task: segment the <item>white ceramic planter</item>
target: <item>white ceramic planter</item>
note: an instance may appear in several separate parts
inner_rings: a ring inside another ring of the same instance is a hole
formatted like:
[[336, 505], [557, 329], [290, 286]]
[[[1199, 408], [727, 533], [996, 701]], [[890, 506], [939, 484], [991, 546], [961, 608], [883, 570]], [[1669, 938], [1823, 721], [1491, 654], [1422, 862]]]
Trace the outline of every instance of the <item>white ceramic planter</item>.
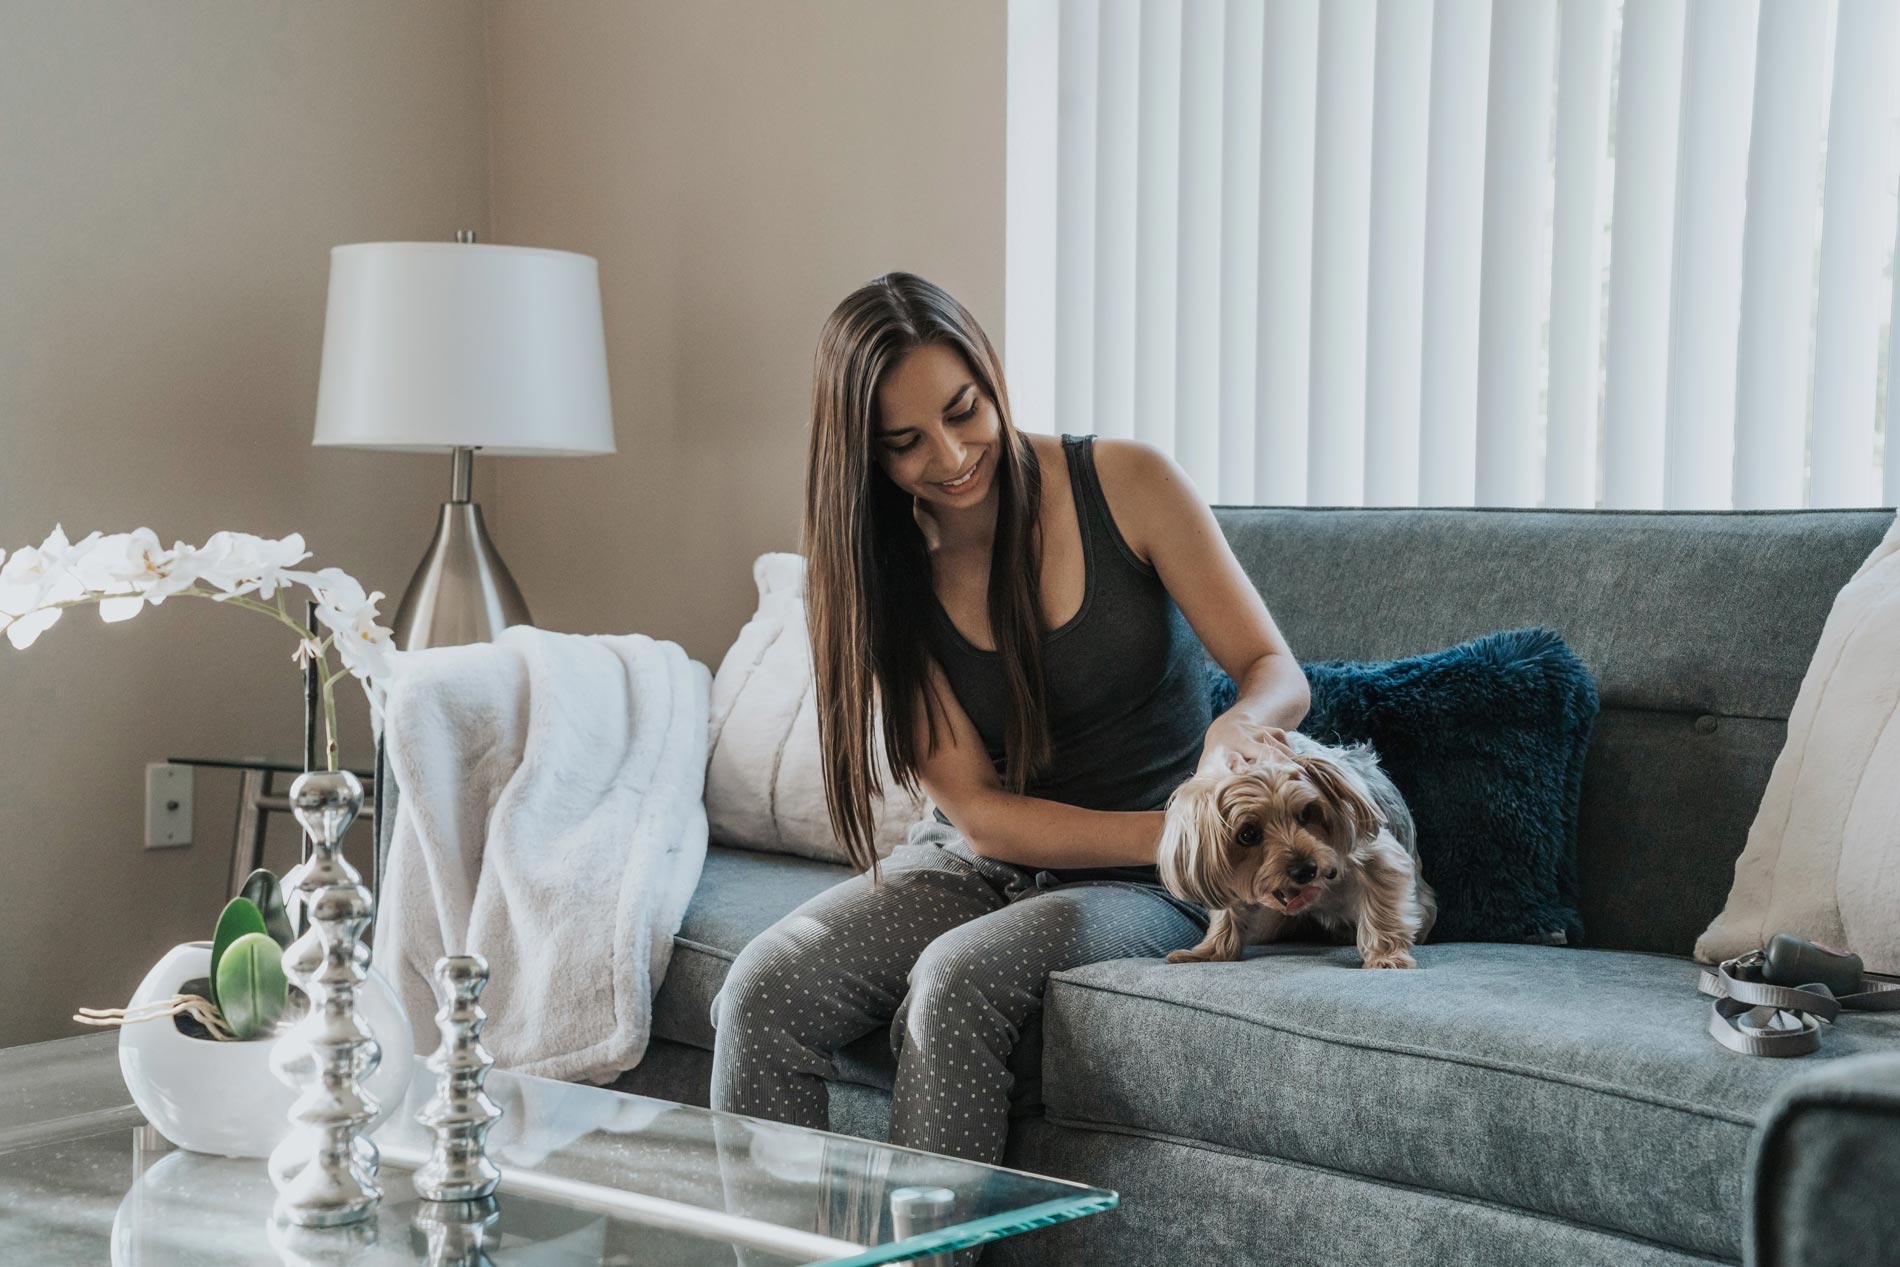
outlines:
[[[222, 1042], [186, 1037], [168, 1017], [120, 1027], [119, 1055], [122, 1074], [135, 1104], [151, 1124], [176, 1145], [191, 1151], [232, 1157], [265, 1158], [290, 1131], [288, 1112], [296, 1093], [272, 1074], [269, 1055], [280, 1039]], [[413, 1072], [414, 1037], [396, 994], [380, 974], [371, 970], [359, 994], [359, 1008], [381, 1049], [381, 1061], [367, 1081], [367, 1090], [381, 1108], [371, 1130], [399, 1107]], [[185, 981], [208, 976], [212, 943], [200, 940], [173, 947], [148, 974], [129, 1003], [133, 1007], [177, 994]]]

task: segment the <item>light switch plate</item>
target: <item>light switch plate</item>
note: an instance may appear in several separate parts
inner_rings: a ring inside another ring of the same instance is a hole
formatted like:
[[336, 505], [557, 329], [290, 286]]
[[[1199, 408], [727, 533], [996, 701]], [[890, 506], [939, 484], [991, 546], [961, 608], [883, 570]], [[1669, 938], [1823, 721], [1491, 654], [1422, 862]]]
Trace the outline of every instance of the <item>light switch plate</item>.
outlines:
[[146, 766], [145, 829], [145, 849], [185, 846], [192, 843], [192, 772], [190, 767], [165, 763], [151, 763]]

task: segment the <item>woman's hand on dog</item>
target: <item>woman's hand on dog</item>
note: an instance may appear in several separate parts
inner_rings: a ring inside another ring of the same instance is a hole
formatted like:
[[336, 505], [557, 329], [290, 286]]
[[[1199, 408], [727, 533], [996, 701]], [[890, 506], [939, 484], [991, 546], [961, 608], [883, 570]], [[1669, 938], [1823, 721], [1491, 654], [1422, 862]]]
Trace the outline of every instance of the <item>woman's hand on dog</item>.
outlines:
[[1236, 770], [1260, 761], [1290, 761], [1293, 755], [1284, 729], [1260, 724], [1222, 713], [1210, 726], [1204, 739], [1203, 754], [1197, 770], [1204, 773], [1210, 770]]

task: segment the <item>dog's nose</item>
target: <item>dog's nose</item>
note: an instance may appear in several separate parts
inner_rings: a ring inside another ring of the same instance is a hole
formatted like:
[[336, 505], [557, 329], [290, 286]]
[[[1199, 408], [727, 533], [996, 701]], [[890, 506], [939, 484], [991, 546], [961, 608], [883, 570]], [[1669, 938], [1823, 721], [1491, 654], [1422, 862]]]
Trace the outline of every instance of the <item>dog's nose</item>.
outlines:
[[1315, 877], [1318, 871], [1317, 865], [1309, 859], [1296, 864], [1289, 869], [1288, 875], [1295, 883], [1303, 885], [1311, 882]]

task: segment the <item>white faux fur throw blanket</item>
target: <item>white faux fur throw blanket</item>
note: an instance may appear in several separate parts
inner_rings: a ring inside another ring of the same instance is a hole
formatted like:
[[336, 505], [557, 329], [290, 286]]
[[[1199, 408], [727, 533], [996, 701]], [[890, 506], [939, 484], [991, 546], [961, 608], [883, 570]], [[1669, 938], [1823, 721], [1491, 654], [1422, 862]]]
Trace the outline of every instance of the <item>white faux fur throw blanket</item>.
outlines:
[[1727, 906], [1696, 943], [1696, 958], [1711, 964], [1762, 946], [1776, 933], [1786, 932], [1857, 952], [1870, 972], [1900, 973], [1900, 724], [1900, 581], [1900, 521], [1897, 517], [1878, 546], [1839, 592], [1792, 708], [1784, 749], [1780, 752], [1739, 860]]
[[711, 676], [678, 646], [639, 635], [580, 636], [514, 625], [490, 642], [399, 654], [385, 694], [383, 726], [387, 762], [399, 791], [374, 936], [374, 963], [402, 997], [421, 1054], [437, 1046], [432, 970], [438, 956], [479, 952], [489, 963], [484, 1041], [501, 1067], [564, 1080], [604, 1083], [640, 1062], [648, 1042], [652, 1001], [668, 966], [672, 942], [701, 873], [708, 836], [703, 797]]

